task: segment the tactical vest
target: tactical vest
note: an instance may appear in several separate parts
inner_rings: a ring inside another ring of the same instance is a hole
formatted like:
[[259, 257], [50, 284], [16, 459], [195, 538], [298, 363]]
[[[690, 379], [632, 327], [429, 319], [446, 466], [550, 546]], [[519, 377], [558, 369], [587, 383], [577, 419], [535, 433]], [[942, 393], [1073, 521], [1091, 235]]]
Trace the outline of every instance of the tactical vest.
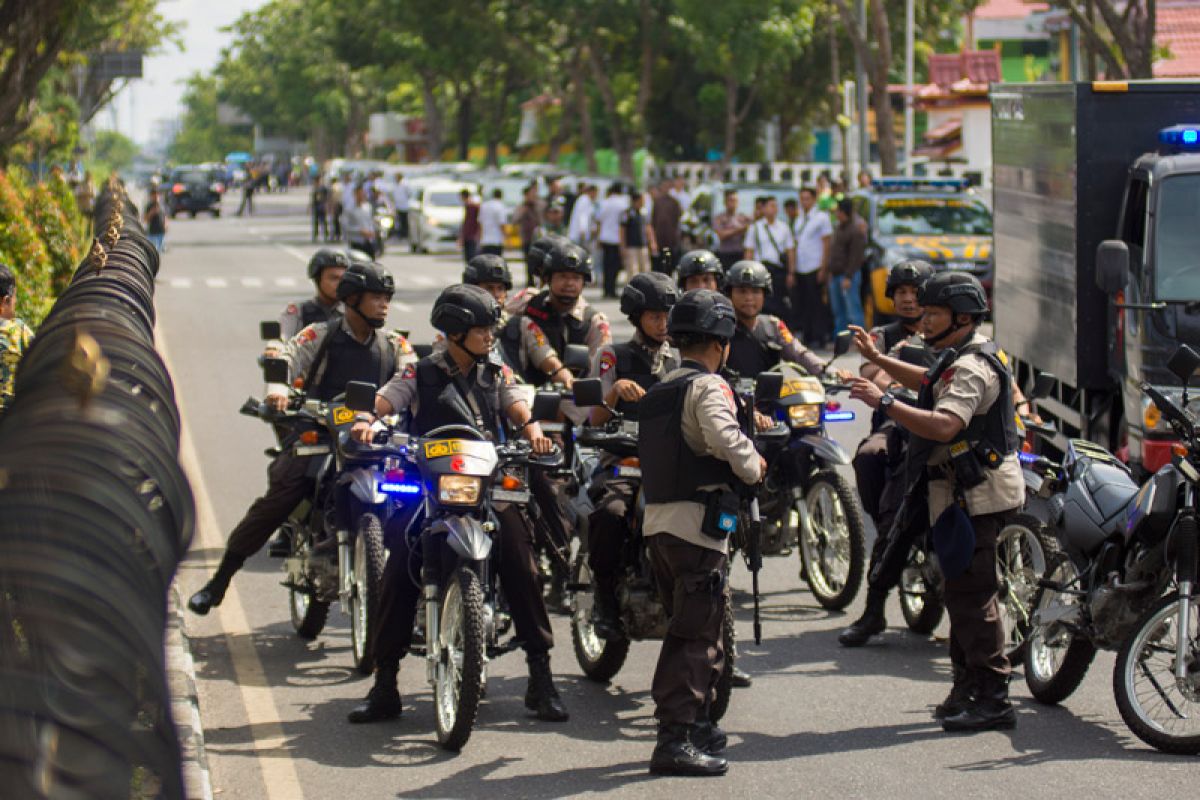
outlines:
[[[633, 381], [647, 391], [660, 382], [660, 377], [654, 374], [652, 357], [647, 353], [645, 348], [635, 342], [631, 341], [611, 346], [616, 359], [615, 368], [617, 378]], [[618, 400], [615, 410], [627, 419], [637, 420], [639, 403]]]
[[694, 362], [685, 361], [683, 366], [688, 372], [671, 380], [659, 382], [639, 402], [640, 420], [638, 442], [642, 474], [642, 488], [647, 503], [664, 503], [696, 500], [700, 486], [719, 484], [736, 484], [737, 480], [730, 463], [711, 456], [702, 456], [694, 452], [684, 438], [682, 430], [682, 411], [689, 389], [695, 380], [708, 374]]
[[902, 321], [898, 319], [886, 324], [872, 329], [871, 333], [880, 335], [880, 344], [877, 349], [886, 354], [890, 353], [892, 349], [896, 344], [910, 336]]
[[383, 386], [392, 376], [396, 367], [394, 348], [381, 331], [375, 333], [368, 345], [360, 343], [342, 327], [340, 317], [335, 315], [328, 323], [329, 329], [318, 350], [305, 381], [308, 397], [326, 402], [343, 393], [348, 382], [357, 381]]
[[[916, 338], [915, 334], [909, 334], [902, 323], [898, 320], [872, 329], [871, 334], [879, 334], [880, 340], [878, 347], [880, 351], [889, 355], [895, 346], [906, 340]], [[912, 362], [916, 366], [921, 366], [927, 369], [933, 365], [936, 359], [934, 351], [925, 345], [923, 341], [919, 340], [922, 358], [919, 362]], [[872, 413], [871, 431], [875, 432], [888, 423], [889, 419], [881, 407]], [[906, 440], [908, 435], [903, 432], [899, 435]]]
[[[411, 433], [418, 436], [445, 425], [466, 425], [479, 430], [481, 421], [484, 431], [490, 433], [495, 442], [502, 439], [499, 419], [499, 386], [503, 379], [501, 368], [494, 363], [486, 362], [476, 367], [476, 374], [485, 370], [492, 375], [492, 385], [486, 386], [457, 372], [457, 367], [443, 352], [420, 359], [415, 368], [417, 385], [417, 411], [410, 428]], [[453, 393], [461, 403], [449, 403], [444, 400], [446, 391]], [[442, 364], [448, 365], [458, 376], [448, 373]]]
[[327, 307], [314, 298], [310, 298], [302, 303], [299, 307], [299, 312], [301, 329], [313, 324], [328, 321], [337, 315], [337, 306]]
[[782, 346], [772, 337], [773, 318], [760, 314], [753, 329], [748, 330], [739, 324], [731, 341], [727, 367], [736, 372], [743, 378], [755, 378], [760, 374], [773, 368], [780, 362]]
[[[529, 303], [522, 315], [515, 316], [505, 328], [504, 345], [515, 341], [519, 362], [521, 326], [525, 316], [537, 323], [550, 345], [561, 359], [568, 344], [584, 345], [594, 317], [597, 312], [590, 306], [585, 307], [582, 321], [569, 314], [561, 314], [550, 307], [549, 291], [543, 291], [536, 295]], [[537, 365], [529, 364], [521, 373], [526, 382], [534, 386], [541, 386], [550, 379]]]

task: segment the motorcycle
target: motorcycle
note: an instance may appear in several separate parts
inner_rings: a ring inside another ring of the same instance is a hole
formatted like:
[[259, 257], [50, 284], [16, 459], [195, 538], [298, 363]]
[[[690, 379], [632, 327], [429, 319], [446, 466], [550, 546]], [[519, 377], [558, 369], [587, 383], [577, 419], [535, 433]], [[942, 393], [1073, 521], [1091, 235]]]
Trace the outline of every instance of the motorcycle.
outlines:
[[[526, 514], [531, 501], [528, 478], [529, 467], [553, 468], [561, 464], [561, 451], [550, 456], [535, 456], [525, 439], [496, 443], [472, 426], [455, 424], [439, 427], [417, 438], [385, 427], [374, 439], [389, 454], [383, 480], [377, 487], [381, 493], [406, 497], [420, 504], [403, 534], [419, 540], [418, 550], [423, 554], [421, 574], [422, 600], [416, 616], [413, 652], [425, 658], [428, 680], [433, 688], [437, 739], [443, 749], [460, 751], [469, 739], [486, 686], [488, 662], [520, 646], [515, 640], [499, 641], [511, 624], [498, 580], [493, 542], [501, 533], [494, 506], [499, 503], [515, 505]], [[354, 381], [347, 386], [347, 407], [364, 412], [374, 407], [375, 386]], [[446, 401], [460, 407], [465, 420], [473, 417], [469, 409], [455, 396]], [[549, 416], [535, 404], [535, 419]]]
[[[578, 433], [576, 444], [612, 455], [618, 461], [609, 468], [613, 477], [637, 483], [635, 501], [629, 504], [625, 521], [628, 535], [624, 542], [617, 584], [618, 611], [625, 635], [604, 639], [598, 636], [592, 623], [593, 587], [586, 549], [581, 548], [573, 556], [570, 581], [572, 642], [580, 668], [589, 679], [602, 683], [611, 680], [624, 666], [632, 641], [663, 639], [667, 633], [668, 613], [659, 597], [641, 525], [645, 502], [640, 488], [641, 470], [638, 455], [638, 423], [609, 408], [611, 419], [604, 426], [585, 426]], [[711, 719], [718, 722], [728, 709], [736, 651], [735, 631], [732, 607], [727, 602], [722, 629], [725, 662], [716, 689], [716, 698], [710, 710]], [[574, 394], [576, 405], [605, 407], [601, 382], [597, 379], [575, 381]]]

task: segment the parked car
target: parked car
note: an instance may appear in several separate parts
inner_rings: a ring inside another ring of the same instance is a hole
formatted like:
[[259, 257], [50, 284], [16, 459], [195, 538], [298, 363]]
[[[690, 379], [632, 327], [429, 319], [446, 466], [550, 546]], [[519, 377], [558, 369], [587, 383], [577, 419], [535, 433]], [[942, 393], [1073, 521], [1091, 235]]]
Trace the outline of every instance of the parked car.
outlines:
[[185, 212], [194, 218], [201, 212], [210, 212], [215, 218], [220, 216], [220, 202], [225, 190], [224, 175], [220, 170], [196, 166], [176, 167], [168, 176], [163, 185], [168, 215], [173, 218], [180, 212]]
[[465, 189], [474, 193], [476, 188], [469, 184], [442, 179], [428, 184], [422, 183], [416, 187], [409, 213], [411, 249], [415, 252], [448, 251], [454, 249], [463, 220], [464, 211], [460, 192]]

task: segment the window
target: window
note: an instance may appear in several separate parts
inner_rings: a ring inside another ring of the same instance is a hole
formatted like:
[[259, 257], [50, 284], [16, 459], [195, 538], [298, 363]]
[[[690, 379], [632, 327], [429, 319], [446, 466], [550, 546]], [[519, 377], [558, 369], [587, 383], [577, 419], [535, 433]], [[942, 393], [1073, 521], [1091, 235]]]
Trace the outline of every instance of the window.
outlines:
[[992, 235], [992, 219], [985, 206], [974, 201], [946, 198], [898, 198], [884, 201], [880, 206], [877, 223], [877, 234], [883, 236], [915, 235]]
[[1137, 267], [1141, 266], [1141, 250], [1145, 244], [1145, 230], [1147, 203], [1149, 188], [1147, 181], [1136, 178], [1130, 182], [1125, 204], [1122, 234], [1122, 238], [1129, 246], [1138, 248]]
[[1200, 175], [1182, 175], [1165, 179], [1158, 193], [1155, 236], [1155, 295], [1158, 300], [1191, 301], [1200, 300], [1200, 202]]

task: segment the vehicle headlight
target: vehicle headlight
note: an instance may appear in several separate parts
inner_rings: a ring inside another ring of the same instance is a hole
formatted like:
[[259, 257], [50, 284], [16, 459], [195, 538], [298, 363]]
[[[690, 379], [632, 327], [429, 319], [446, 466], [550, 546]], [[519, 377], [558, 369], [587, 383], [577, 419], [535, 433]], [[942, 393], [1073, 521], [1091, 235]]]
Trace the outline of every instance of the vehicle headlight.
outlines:
[[458, 475], [441, 475], [438, 481], [438, 498], [440, 503], [451, 505], [476, 505], [479, 501], [482, 484], [481, 478], [477, 477]]
[[821, 404], [799, 404], [788, 407], [789, 424], [794, 428], [811, 428], [820, 426], [822, 408]]

